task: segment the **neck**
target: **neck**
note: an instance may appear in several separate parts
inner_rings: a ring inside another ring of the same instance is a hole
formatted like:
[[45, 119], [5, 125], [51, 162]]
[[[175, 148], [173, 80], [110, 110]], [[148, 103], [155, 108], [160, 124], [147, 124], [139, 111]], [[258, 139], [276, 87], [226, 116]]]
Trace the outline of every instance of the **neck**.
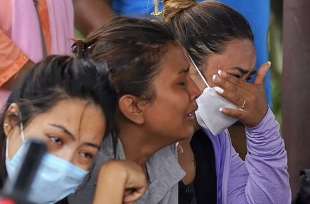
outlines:
[[157, 137], [153, 137], [149, 134], [143, 131], [143, 128], [136, 126], [131, 126], [127, 125], [120, 128], [119, 137], [121, 141], [125, 151], [126, 159], [133, 161], [140, 165], [144, 167], [147, 161], [160, 149], [166, 145], [160, 143], [160, 141], [155, 141], [151, 138], [155, 138]]

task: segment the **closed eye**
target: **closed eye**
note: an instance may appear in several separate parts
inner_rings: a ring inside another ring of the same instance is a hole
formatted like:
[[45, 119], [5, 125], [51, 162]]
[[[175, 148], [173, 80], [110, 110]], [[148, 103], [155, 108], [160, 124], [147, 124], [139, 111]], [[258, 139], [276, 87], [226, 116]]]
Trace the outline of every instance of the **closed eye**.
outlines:
[[238, 74], [236, 74], [230, 73], [230, 75], [235, 77], [239, 79], [243, 77], [242, 76]]

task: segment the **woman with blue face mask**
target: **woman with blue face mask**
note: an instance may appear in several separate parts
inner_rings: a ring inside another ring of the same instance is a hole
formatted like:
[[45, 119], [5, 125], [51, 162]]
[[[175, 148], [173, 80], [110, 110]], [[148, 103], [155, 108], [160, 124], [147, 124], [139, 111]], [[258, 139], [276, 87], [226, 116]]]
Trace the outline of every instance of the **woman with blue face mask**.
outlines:
[[[84, 58], [80, 59], [67, 56], [51, 56], [34, 66], [12, 93], [8, 100], [1, 117], [0, 138], [1, 161], [0, 166], [0, 186], [2, 187], [5, 180], [14, 178], [17, 168], [21, 164], [24, 153], [25, 142], [30, 139], [37, 139], [45, 142], [48, 148], [48, 153], [44, 156], [29, 193], [29, 200], [34, 203], [67, 203], [66, 198], [77, 190], [79, 185], [86, 179], [95, 161], [96, 156], [101, 146], [104, 136], [112, 129], [114, 112], [111, 108], [114, 102], [110, 94], [105, 72], [106, 67], [102, 65], [99, 69], [91, 60]], [[102, 170], [100, 178], [102, 182], [98, 187], [99, 195], [96, 202], [99, 203], [104, 200], [110, 203], [122, 203], [123, 199], [133, 201], [143, 193], [146, 186], [143, 170], [133, 163], [123, 162], [109, 162]], [[126, 187], [140, 190], [135, 195], [123, 194]], [[113, 189], [112, 193], [103, 189]], [[109, 182], [112, 178], [113, 183]]]
[[[256, 81], [250, 79], [255, 72], [256, 56], [253, 34], [248, 23], [242, 15], [221, 3], [205, 1], [199, 4], [192, 0], [165, 0], [165, 20], [179, 40], [185, 47], [192, 59], [192, 76], [203, 93], [197, 98], [198, 108], [196, 114], [198, 127], [192, 139], [182, 143], [183, 149], [183, 154], [179, 154], [180, 161], [187, 174], [180, 186], [180, 203], [193, 203], [203, 204], [214, 203], [225, 204], [229, 203], [233, 204], [262, 203], [266, 204], [291, 203], [291, 194], [287, 169], [287, 157], [284, 143], [279, 130], [279, 125], [267, 104], [264, 88], [264, 79], [270, 67], [270, 63], [263, 64], [257, 71]], [[228, 129], [235, 121], [240, 121], [244, 127], [243, 131], [246, 137], [247, 154], [243, 161], [233, 147]]]

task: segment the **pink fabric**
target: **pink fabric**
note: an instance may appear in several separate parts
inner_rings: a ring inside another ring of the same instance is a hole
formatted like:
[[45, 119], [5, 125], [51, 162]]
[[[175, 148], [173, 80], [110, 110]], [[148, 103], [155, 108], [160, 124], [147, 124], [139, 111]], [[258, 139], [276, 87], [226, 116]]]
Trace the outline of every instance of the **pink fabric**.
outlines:
[[33, 5], [33, 0], [11, 0], [12, 4], [12, 21], [11, 34], [11, 38], [22, 51], [27, 54], [27, 55], [33, 62], [37, 62], [42, 59], [43, 55], [42, 54], [42, 48], [41, 35], [40, 31], [39, 22], [34, 4]]
[[49, 12], [50, 22], [52, 41], [52, 48], [51, 53], [54, 54], [70, 54], [71, 52], [71, 46], [73, 42], [74, 36], [74, 9], [73, 7], [72, 0], [47, 0], [48, 8]]
[[0, 91], [0, 115], [2, 111], [2, 108], [5, 104], [10, 93], [9, 91], [1, 90]]
[[[13, 40], [19, 48], [23, 50], [33, 62], [39, 62], [42, 58], [42, 46], [41, 35], [40, 31], [39, 22], [33, 0], [12, 0], [12, 27], [11, 36]], [[69, 54], [71, 48], [72, 40], [74, 37], [74, 15], [72, 1], [70, 0], [47, 0], [50, 22], [52, 41], [52, 47], [51, 54]]]
[[[30, 59], [34, 62], [38, 62], [43, 58], [41, 34], [37, 12], [32, 0], [1, 0], [0, 5], [0, 27]], [[74, 38], [74, 13], [72, 0], [47, 0], [49, 15], [51, 35], [52, 40], [51, 45], [51, 54], [70, 54], [72, 41]], [[8, 92], [0, 88], [0, 105], [5, 102]]]

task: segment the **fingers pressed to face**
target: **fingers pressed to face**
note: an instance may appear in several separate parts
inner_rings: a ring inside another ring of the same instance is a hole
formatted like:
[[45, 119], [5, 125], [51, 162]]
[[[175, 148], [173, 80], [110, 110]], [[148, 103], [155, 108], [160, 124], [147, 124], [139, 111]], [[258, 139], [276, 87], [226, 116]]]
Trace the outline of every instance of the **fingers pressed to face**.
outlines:
[[239, 109], [223, 108], [222, 107], [221, 112], [222, 112], [226, 115], [236, 118], [241, 119], [245, 112], [244, 110], [239, 108]]
[[221, 87], [223, 90], [223, 92], [221, 92], [217, 91], [217, 92], [228, 100], [235, 104], [235, 105], [240, 106], [242, 105], [244, 98], [243, 96], [245, 93], [239, 85], [239, 83], [233, 83], [229, 80], [227, 80], [223, 78], [218, 75], [214, 75], [213, 78], [215, 85]]
[[255, 79], [255, 84], [259, 85], [264, 83], [265, 77], [267, 74], [271, 66], [271, 62], [268, 61], [268, 62], [262, 65], [257, 74], [256, 81]]
[[237, 87], [238, 87], [243, 90], [246, 91], [251, 91], [251, 84], [245, 81], [244, 79], [238, 78], [229, 74], [226, 72], [220, 70], [219, 69], [218, 74], [220, 78], [229, 82], [233, 84]]

